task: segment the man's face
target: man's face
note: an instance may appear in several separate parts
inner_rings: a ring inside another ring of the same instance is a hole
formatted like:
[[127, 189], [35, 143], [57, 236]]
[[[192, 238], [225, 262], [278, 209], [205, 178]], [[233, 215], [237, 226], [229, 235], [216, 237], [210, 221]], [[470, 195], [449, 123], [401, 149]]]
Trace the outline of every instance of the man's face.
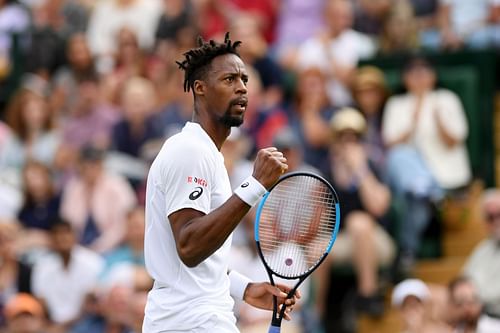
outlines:
[[203, 80], [205, 83], [205, 99], [211, 117], [216, 118], [216, 121], [228, 127], [239, 126], [243, 123], [244, 115], [247, 107], [248, 99], [248, 93], [247, 89], [248, 75], [243, 62], [239, 57], [233, 54], [226, 54], [213, 59], [206, 78]]
[[464, 282], [456, 286], [451, 294], [451, 301], [456, 313], [458, 321], [473, 326], [477, 321], [481, 313], [482, 306], [473, 284]]

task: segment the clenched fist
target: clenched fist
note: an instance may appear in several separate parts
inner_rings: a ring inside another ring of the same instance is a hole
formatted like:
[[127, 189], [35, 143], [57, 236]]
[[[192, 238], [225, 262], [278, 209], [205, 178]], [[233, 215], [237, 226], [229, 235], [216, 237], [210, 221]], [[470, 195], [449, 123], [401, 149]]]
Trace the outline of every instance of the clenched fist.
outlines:
[[282, 152], [278, 151], [276, 147], [268, 147], [270, 148], [265, 148], [258, 151], [254, 164], [253, 177], [259, 181], [266, 189], [270, 189], [276, 182], [279, 178], [288, 168], [287, 161]]

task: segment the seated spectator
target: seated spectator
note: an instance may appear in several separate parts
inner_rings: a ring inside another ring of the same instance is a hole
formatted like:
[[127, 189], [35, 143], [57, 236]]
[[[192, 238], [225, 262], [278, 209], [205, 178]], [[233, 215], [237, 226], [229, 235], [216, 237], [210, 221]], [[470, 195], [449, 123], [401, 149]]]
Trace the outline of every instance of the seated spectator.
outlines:
[[48, 166], [52, 166], [55, 160], [56, 153], [60, 143], [60, 136], [54, 122], [54, 116], [47, 99], [48, 93], [48, 83], [43, 79], [34, 75], [27, 75], [23, 85], [12, 98], [7, 109], [6, 120], [7, 123], [14, 133], [2, 148], [2, 152], [3, 156], [0, 156], [1, 169], [10, 168], [14, 168], [20, 170], [28, 159], [32, 159], [40, 161]]
[[468, 47], [474, 49], [480, 49], [496, 47], [500, 47], [500, 3], [495, 0], [479, 0], [471, 2], [464, 0], [439, 0], [439, 4], [437, 18], [437, 29], [432, 29], [424, 30], [422, 34], [421, 42], [424, 47], [435, 49], [446, 49], [455, 50], [464, 47]]
[[453, 328], [453, 332], [468, 333], [494, 333], [500, 331], [500, 319], [495, 319], [483, 313], [483, 305], [478, 295], [477, 290], [473, 282], [467, 278], [463, 277], [458, 277], [450, 282], [448, 287], [449, 297], [449, 320]]
[[35, 161], [29, 161], [25, 166], [23, 171], [24, 203], [18, 215], [18, 219], [25, 228], [47, 231], [51, 228], [52, 223], [56, 221], [59, 213], [60, 197], [58, 194], [49, 168], [43, 164]]
[[356, 70], [352, 87], [352, 92], [357, 109], [362, 112], [365, 117], [367, 124], [365, 139], [366, 144], [369, 146], [370, 158], [377, 166], [381, 171], [385, 166], [385, 145], [382, 136], [382, 122], [384, 107], [389, 95], [389, 91], [385, 80], [384, 73], [376, 67], [372, 66], [364, 66]]
[[410, 0], [399, 0], [394, 3], [387, 16], [385, 17], [381, 34], [379, 39], [380, 51], [381, 54], [394, 54], [398, 53], [402, 54], [410, 52], [416, 51], [420, 44], [418, 32], [418, 23], [411, 5]]
[[298, 79], [296, 84], [292, 102], [288, 108], [290, 125], [297, 134], [304, 148], [304, 161], [319, 169], [324, 168], [327, 154], [331, 139], [329, 121], [336, 110], [332, 105], [327, 95], [326, 86], [326, 78], [322, 71], [314, 67], [299, 72]]
[[247, 70], [249, 74], [249, 79], [247, 87], [248, 91], [248, 105], [245, 114], [245, 122], [241, 127], [249, 136], [253, 138], [254, 147], [252, 147], [251, 155], [259, 149], [270, 146], [275, 133], [288, 124], [288, 118], [285, 110], [281, 107], [276, 105], [269, 107], [263, 104], [264, 92], [261, 79], [257, 72], [251, 67], [247, 65]]
[[451, 328], [441, 320], [436, 320], [432, 314], [432, 293], [428, 286], [423, 281], [416, 279], [407, 279], [396, 285], [392, 293], [392, 306], [397, 309], [403, 322], [403, 332], [408, 333], [452, 333]]
[[442, 198], [443, 193], [449, 193], [466, 188], [471, 179], [471, 172], [465, 140], [468, 133], [468, 122], [460, 100], [457, 95], [449, 90], [436, 87], [436, 72], [428, 60], [418, 55], [409, 59], [403, 70], [403, 80], [407, 93], [393, 96], [388, 100], [385, 108], [382, 125], [383, 139], [388, 148], [387, 163], [387, 172], [393, 192], [402, 205], [402, 224], [400, 237], [401, 251], [400, 269], [408, 273], [412, 267], [419, 248], [422, 235], [431, 220], [431, 203]]
[[128, 263], [135, 266], [145, 267], [144, 258], [144, 234], [145, 222], [144, 207], [140, 206], [137, 206], [130, 211], [127, 215], [126, 226], [126, 231], [124, 241], [115, 249], [103, 255], [106, 262], [106, 268], [102, 275], [106, 275], [112, 268], [114, 266], [121, 263]]
[[98, 59], [98, 71], [101, 73], [108, 73], [114, 66], [113, 55], [116, 51], [116, 45], [115, 40], [118, 35], [118, 31], [124, 27], [128, 27], [136, 34], [140, 49], [148, 49], [152, 47], [154, 43], [154, 37], [159, 18], [162, 12], [160, 0], [109, 0], [111, 1], [97, 1], [94, 9], [91, 14], [88, 27], [87, 34], [92, 52]]
[[149, 80], [138, 77], [133, 77], [124, 83], [121, 93], [121, 106], [123, 110], [123, 119], [114, 125], [112, 135], [112, 140], [111, 149], [135, 158], [140, 158], [141, 149], [148, 141], [159, 138], [161, 134], [155, 126], [153, 116], [155, 104], [155, 93], [153, 85]]
[[475, 285], [479, 296], [484, 305], [485, 312], [493, 316], [500, 318], [500, 286], [497, 278], [500, 273], [500, 189], [491, 189], [484, 192], [481, 207], [481, 211], [488, 231], [489, 237], [481, 242], [471, 253], [463, 269], [463, 274], [469, 278]]
[[347, 0], [327, 0], [325, 3], [324, 13], [327, 26], [320, 34], [308, 40], [300, 46], [296, 70], [305, 69], [312, 67], [319, 67], [327, 79], [327, 91], [331, 104], [339, 107], [348, 105], [352, 103], [352, 97], [349, 90], [352, 81], [355, 68], [360, 59], [372, 56], [375, 52], [375, 47], [373, 42], [366, 36], [351, 29], [353, 22], [353, 10], [351, 2]]
[[375, 37], [381, 34], [383, 28], [383, 24], [391, 9], [391, 7], [397, 6], [402, 0], [397, 1], [395, 2], [391, 0], [354, 0], [354, 20], [353, 29], [359, 32]]
[[[125, 179], [118, 175], [109, 173], [104, 167], [105, 151], [92, 146], [85, 146], [81, 151], [78, 166], [78, 174], [68, 182], [63, 191], [60, 215], [71, 223], [75, 231], [77, 240], [81, 244], [88, 247], [97, 252], [102, 253], [112, 250], [122, 242], [125, 235], [125, 229], [126, 214], [136, 205], [136, 198], [132, 188]], [[108, 204], [111, 197], [113, 204]]]
[[96, 287], [99, 275], [104, 267], [104, 261], [98, 254], [77, 244], [76, 236], [70, 223], [60, 220], [51, 227], [52, 253], [38, 259], [33, 268], [32, 287], [34, 295], [42, 300], [46, 306], [50, 320], [65, 328], [71, 321], [78, 319], [85, 297]]
[[136, 333], [141, 331], [133, 331], [134, 323], [131, 314], [132, 311], [131, 306], [134, 295], [133, 289], [123, 286], [117, 285], [101, 292], [99, 294], [94, 301], [95, 303], [92, 309], [84, 314], [82, 318], [78, 321], [69, 329], [68, 333], [104, 333], [108, 332], [125, 333]]
[[[21, 228], [16, 222], [0, 221], [0, 281], [0, 309], [4, 308], [10, 299], [18, 293], [31, 293], [31, 266], [22, 260], [18, 251], [18, 245], [21, 234]], [[6, 319], [2, 314], [0, 317], [0, 327], [2, 327]]]
[[78, 98], [78, 83], [80, 79], [87, 76], [91, 76], [95, 74], [95, 64], [90, 51], [85, 35], [81, 33], [76, 33], [70, 37], [67, 43], [65, 52], [67, 64], [57, 70], [52, 79], [53, 91], [51, 95], [51, 103], [58, 118], [63, 120], [68, 117], [74, 105], [76, 105]]
[[49, 332], [44, 309], [41, 303], [28, 293], [19, 293], [10, 298], [3, 311], [7, 322], [5, 333], [45, 333]]
[[167, 42], [171, 42], [177, 40], [184, 29], [195, 26], [192, 0], [164, 0], [163, 12], [162, 13], [156, 28], [155, 37], [158, 43]]
[[109, 147], [111, 140], [111, 136], [113, 125], [119, 120], [120, 116], [116, 108], [102, 101], [99, 88], [99, 80], [96, 75], [84, 76], [78, 80], [78, 90], [76, 103], [73, 106], [67, 119], [62, 125], [62, 143], [57, 156], [57, 167], [62, 170], [68, 171], [72, 171], [78, 158], [78, 151], [83, 147], [90, 144], [105, 148]]
[[383, 296], [381, 296], [378, 272], [379, 267], [391, 265], [395, 252], [393, 241], [383, 227], [391, 199], [390, 189], [381, 180], [380, 171], [375, 169], [369, 158], [369, 154], [363, 142], [363, 137], [366, 132], [366, 123], [362, 115], [359, 111], [349, 108], [344, 108], [335, 113], [331, 120], [331, 129], [333, 136], [329, 158], [330, 162], [330, 169], [327, 175], [340, 198], [340, 208], [341, 214], [340, 231], [335, 244], [335, 250], [330, 253], [325, 264], [320, 267], [317, 274], [318, 282], [318, 287], [316, 291], [319, 311], [323, 316], [331, 266], [352, 265], [357, 278], [355, 308], [359, 312], [366, 313], [373, 316], [380, 316], [384, 310]]
[[263, 108], [270, 108], [278, 106], [282, 103], [284, 94], [283, 89], [283, 72], [280, 66], [270, 57], [269, 48], [257, 17], [248, 13], [240, 14], [232, 19], [229, 29], [234, 40], [239, 40], [244, 41], [245, 47], [241, 48], [240, 55], [245, 63], [252, 66], [258, 73], [262, 83], [263, 93], [261, 104]]

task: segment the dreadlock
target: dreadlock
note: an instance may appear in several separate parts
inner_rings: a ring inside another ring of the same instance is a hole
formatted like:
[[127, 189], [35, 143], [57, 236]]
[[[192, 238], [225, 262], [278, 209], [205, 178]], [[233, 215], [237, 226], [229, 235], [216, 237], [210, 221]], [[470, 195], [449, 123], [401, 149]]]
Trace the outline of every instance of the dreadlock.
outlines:
[[184, 53], [185, 58], [182, 62], [176, 61], [180, 69], [185, 70], [184, 91], [187, 92], [193, 89], [195, 80], [201, 79], [207, 73], [208, 66], [215, 57], [226, 54], [234, 54], [240, 56], [236, 49], [241, 43], [241, 41], [236, 41], [232, 42], [229, 38], [229, 32], [226, 32], [223, 43], [218, 43], [213, 40], [205, 42], [201, 36], [198, 36], [197, 41], [198, 47], [190, 50]]

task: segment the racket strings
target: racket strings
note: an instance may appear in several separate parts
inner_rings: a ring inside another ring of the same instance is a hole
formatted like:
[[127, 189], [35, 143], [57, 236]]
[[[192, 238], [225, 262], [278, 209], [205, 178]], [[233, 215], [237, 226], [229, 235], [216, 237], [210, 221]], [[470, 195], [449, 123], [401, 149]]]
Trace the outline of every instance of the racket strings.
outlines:
[[314, 267], [322, 257], [330, 244], [336, 221], [335, 197], [329, 187], [315, 177], [291, 177], [279, 183], [270, 193], [262, 209], [260, 218], [259, 231], [260, 246], [264, 257], [268, 265], [276, 272], [284, 276], [292, 278], [303, 274]]

